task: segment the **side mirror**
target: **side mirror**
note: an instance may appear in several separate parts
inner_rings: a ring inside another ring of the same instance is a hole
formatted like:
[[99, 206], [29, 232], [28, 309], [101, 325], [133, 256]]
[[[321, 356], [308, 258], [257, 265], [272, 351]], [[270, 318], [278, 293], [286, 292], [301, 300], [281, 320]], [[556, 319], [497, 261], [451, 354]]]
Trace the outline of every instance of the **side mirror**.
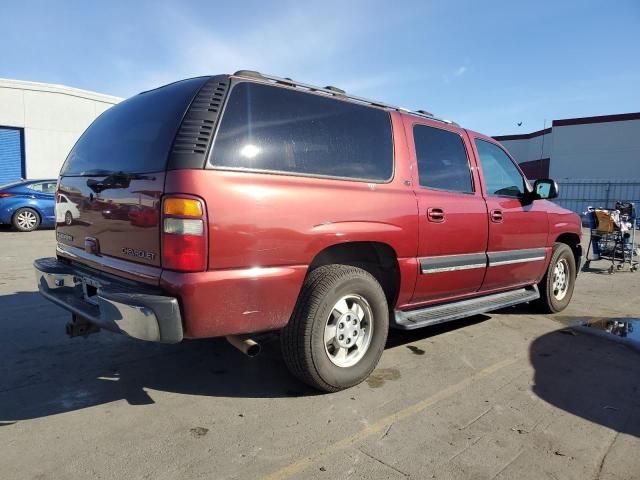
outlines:
[[557, 198], [559, 194], [559, 188], [558, 183], [551, 179], [539, 179], [535, 181], [533, 188], [535, 196], [540, 199], [550, 199]]

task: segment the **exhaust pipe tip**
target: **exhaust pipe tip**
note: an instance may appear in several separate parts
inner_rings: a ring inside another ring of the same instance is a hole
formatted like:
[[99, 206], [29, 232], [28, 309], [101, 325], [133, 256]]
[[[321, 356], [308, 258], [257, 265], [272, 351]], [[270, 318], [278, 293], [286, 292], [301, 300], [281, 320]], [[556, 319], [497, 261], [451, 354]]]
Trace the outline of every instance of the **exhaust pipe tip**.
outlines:
[[255, 344], [248, 347], [246, 352], [247, 353], [245, 354], [251, 358], [255, 357], [259, 355], [261, 351], [261, 347], [259, 344], [255, 343]]
[[229, 335], [225, 337], [230, 344], [250, 358], [255, 358], [261, 351], [261, 347], [258, 343], [253, 340], [248, 338], [244, 338], [236, 335]]

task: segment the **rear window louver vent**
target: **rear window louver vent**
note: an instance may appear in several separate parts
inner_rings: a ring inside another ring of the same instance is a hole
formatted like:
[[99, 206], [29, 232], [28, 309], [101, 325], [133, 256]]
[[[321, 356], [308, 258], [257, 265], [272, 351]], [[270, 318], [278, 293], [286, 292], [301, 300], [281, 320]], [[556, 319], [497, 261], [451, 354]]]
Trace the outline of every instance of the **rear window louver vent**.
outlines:
[[228, 76], [217, 76], [211, 78], [200, 90], [192, 102], [184, 118], [174, 141], [168, 164], [168, 169], [183, 168], [202, 168], [206, 161], [206, 156], [210, 147], [216, 124], [224, 103], [229, 84]]

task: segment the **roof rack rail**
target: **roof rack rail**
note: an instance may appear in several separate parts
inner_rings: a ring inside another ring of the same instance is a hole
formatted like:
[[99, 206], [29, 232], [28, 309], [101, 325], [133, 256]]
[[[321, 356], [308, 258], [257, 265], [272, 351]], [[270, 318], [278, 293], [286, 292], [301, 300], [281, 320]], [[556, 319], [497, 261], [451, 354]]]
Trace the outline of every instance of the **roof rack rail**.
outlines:
[[325, 89], [334, 92], [344, 95], [346, 95], [346, 91], [337, 87], [333, 86], [326, 86]]
[[414, 111], [409, 109], [380, 102], [349, 94], [337, 87], [333, 86], [320, 87], [293, 80], [287, 77], [280, 77], [264, 74], [251, 70], [238, 70], [232, 75], [247, 78], [253, 78], [290, 86], [303, 88], [313, 92], [319, 92], [330, 95], [349, 99], [361, 103], [369, 105], [393, 110], [406, 113], [451, 125], [459, 126], [457, 123], [444, 119], [435, 116], [431, 113], [424, 110], [418, 110]]

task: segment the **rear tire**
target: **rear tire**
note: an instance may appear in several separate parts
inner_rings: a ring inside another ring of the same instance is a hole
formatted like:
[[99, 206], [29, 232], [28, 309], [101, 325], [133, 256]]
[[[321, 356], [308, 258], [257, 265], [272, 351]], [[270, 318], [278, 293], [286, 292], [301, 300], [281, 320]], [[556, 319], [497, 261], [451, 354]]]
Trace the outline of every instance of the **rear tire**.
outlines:
[[12, 218], [12, 223], [15, 229], [22, 232], [27, 232], [35, 230], [39, 227], [41, 221], [38, 212], [30, 208], [25, 207], [17, 209]]
[[576, 277], [576, 264], [573, 252], [569, 246], [563, 243], [555, 243], [551, 259], [546, 273], [542, 280], [538, 285], [541, 297], [534, 302], [537, 308], [544, 313], [556, 313], [565, 309], [568, 305], [571, 299], [573, 293]]
[[335, 392], [358, 384], [367, 378], [376, 366], [383, 352], [388, 333], [389, 315], [386, 297], [380, 285], [373, 276], [366, 271], [352, 266], [334, 264], [320, 267], [312, 271], [306, 278], [292, 317], [281, 333], [281, 346], [285, 362], [292, 374], [305, 383], [317, 389], [328, 392]]

